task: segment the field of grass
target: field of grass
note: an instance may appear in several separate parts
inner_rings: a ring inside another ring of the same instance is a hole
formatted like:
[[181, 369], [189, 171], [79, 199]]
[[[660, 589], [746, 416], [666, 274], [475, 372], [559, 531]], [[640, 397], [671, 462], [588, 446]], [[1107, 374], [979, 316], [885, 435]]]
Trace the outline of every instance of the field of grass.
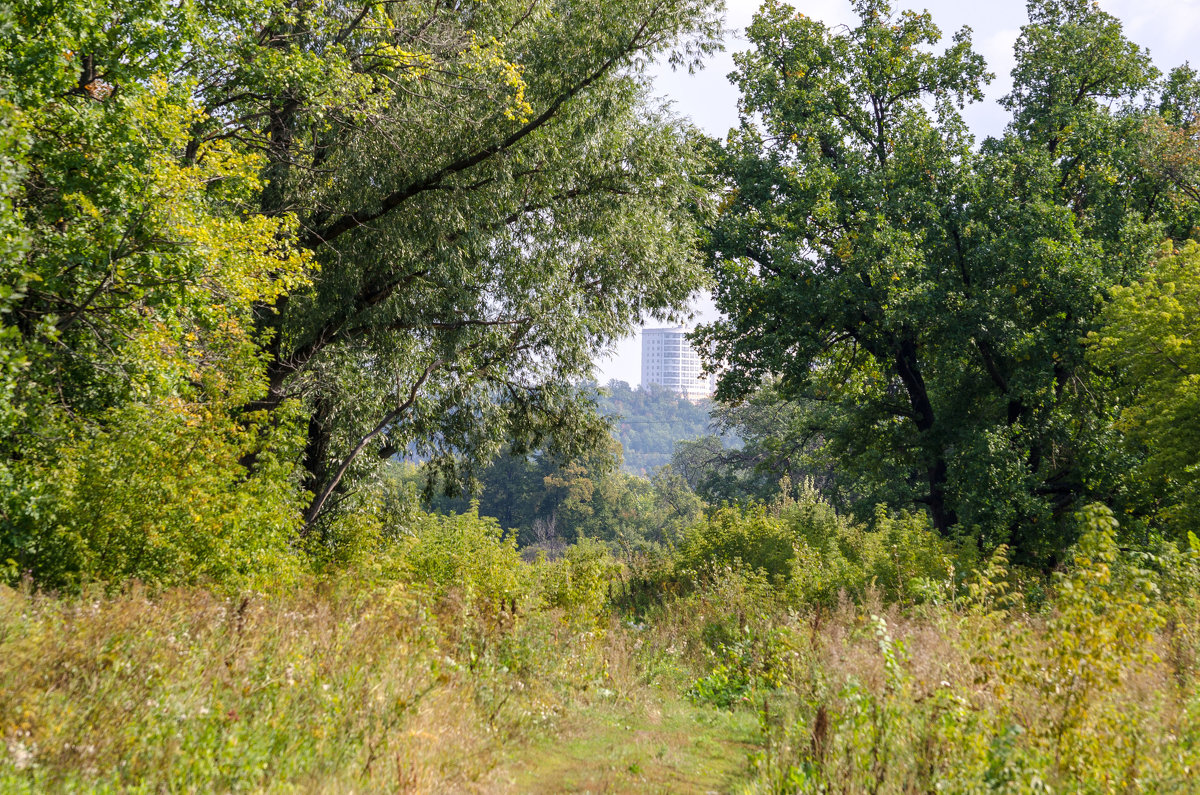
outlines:
[[99, 791], [727, 791], [743, 777], [758, 734], [753, 714], [712, 709], [685, 699], [686, 672], [671, 665], [649, 673], [639, 653], [642, 631], [613, 619], [608, 626], [574, 620], [557, 609], [527, 615], [475, 610], [452, 594], [437, 601], [405, 587], [336, 589], [328, 586], [282, 594], [221, 597], [199, 589], [64, 599], [0, 590], [0, 719], [7, 751], [0, 766], [0, 791]]
[[[345, 570], [273, 591], [233, 594], [198, 588], [59, 596], [0, 588], [0, 792], [1008, 792], [1194, 792], [1200, 771], [1200, 549], [1157, 556], [1126, 556], [1115, 547], [1105, 514], [1095, 514], [1068, 568], [1049, 580], [1012, 570], [1001, 555], [908, 596], [889, 594], [874, 584], [824, 600], [802, 601], [787, 582], [736, 561], [684, 579], [679, 570], [630, 561], [620, 565], [598, 546], [580, 546], [559, 562], [521, 563], [514, 548], [491, 534], [471, 535], [471, 520], [438, 527], [403, 551], [401, 565]], [[464, 554], [429, 556], [454, 541]], [[503, 570], [516, 590], [496, 592]]]

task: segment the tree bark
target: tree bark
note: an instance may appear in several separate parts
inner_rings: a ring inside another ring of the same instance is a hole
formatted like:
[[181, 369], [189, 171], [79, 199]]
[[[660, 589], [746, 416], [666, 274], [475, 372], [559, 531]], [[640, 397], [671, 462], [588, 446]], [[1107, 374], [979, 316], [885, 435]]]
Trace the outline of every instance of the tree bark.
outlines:
[[[405, 400], [387, 414], [371, 431], [364, 435], [342, 461], [337, 470], [329, 475], [324, 462], [328, 460], [328, 435], [323, 427], [317, 429], [316, 439], [324, 441], [324, 447], [310, 450], [314, 456], [310, 458], [306, 449], [306, 464], [312, 485], [310, 489], [314, 496], [305, 514], [305, 524], [301, 534], [308, 535], [316, 525], [316, 521], [329, 498], [339, 486], [348, 469], [374, 439], [383, 433], [412, 407], [425, 383], [433, 372], [441, 367], [443, 363], [440, 359], [429, 364], [413, 384]], [[310, 421], [310, 446], [314, 439], [312, 433], [313, 425]]]
[[910, 340], [901, 340], [895, 346], [895, 364], [897, 372], [906, 389], [913, 412], [913, 420], [921, 436], [930, 459], [927, 469], [929, 492], [927, 503], [934, 528], [943, 536], [948, 535], [950, 528], [957, 523], [957, 516], [946, 504], [946, 488], [948, 477], [948, 468], [943, 447], [936, 438], [936, 424], [934, 411], [927, 388], [919, 367], [916, 345]]

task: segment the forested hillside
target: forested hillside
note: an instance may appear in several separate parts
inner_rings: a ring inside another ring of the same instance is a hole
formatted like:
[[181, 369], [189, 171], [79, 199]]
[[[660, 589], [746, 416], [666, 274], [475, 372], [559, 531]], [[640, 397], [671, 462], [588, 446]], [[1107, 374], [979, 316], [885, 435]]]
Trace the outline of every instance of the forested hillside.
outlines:
[[600, 412], [613, 420], [613, 436], [621, 447], [624, 470], [632, 474], [647, 475], [657, 468], [670, 463], [676, 442], [694, 439], [711, 434], [710, 401], [694, 403], [656, 385], [644, 386], [633, 389], [624, 381], [612, 381], [601, 392], [597, 402]]
[[[701, 68], [726, 40], [720, 0], [175, 0], [15, 0], [0, 5], [0, 792], [338, 792], [1193, 793], [1200, 761], [1200, 75], [1186, 64], [1163, 74], [1118, 19], [1091, 0], [1031, 0], [1015, 43], [1004, 130], [977, 139], [961, 115], [995, 78], [966, 28], [945, 36], [931, 15], [876, 0], [852, 0], [857, 23], [833, 26], [779, 0], [763, 0], [734, 60], [740, 124], [719, 140], [707, 137], [656, 99], [649, 65]], [[721, 318], [696, 333], [719, 384], [715, 402], [697, 406], [659, 390], [589, 384], [594, 360], [648, 319], [677, 323], [697, 290], [712, 287]]]

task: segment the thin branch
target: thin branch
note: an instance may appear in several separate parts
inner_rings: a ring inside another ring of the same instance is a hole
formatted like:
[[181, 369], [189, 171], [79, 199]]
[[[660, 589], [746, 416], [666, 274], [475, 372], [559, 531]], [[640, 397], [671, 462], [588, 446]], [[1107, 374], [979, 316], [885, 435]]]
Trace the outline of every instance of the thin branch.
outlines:
[[303, 537], [311, 532], [317, 517], [328, 499], [340, 482], [351, 465], [373, 439], [383, 432], [397, 419], [410, 409], [415, 402], [420, 389], [434, 372], [443, 365], [443, 360], [439, 358], [430, 363], [412, 386], [405, 401], [388, 413], [384, 417], [372, 430], [362, 437], [353, 449], [344, 459], [338, 469], [317, 495], [306, 512], [305, 525], [301, 533]]

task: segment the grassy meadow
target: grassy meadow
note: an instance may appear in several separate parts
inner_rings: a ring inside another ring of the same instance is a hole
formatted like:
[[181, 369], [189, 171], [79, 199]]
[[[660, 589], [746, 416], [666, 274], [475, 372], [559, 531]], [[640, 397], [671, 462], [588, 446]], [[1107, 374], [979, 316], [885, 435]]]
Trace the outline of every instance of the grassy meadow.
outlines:
[[1200, 758], [1200, 695], [1195, 688], [1200, 638], [1200, 549], [1130, 557], [1116, 547], [1112, 516], [1098, 507], [1083, 514], [1084, 533], [1070, 565], [1049, 579], [1008, 566], [1003, 552], [966, 570], [957, 566], [968, 557], [913, 520], [895, 522], [863, 543], [863, 530], [810, 496], [803, 501], [721, 516], [672, 550], [620, 559], [599, 543], [576, 544], [560, 560], [526, 562], [494, 523], [471, 514], [433, 522], [338, 574], [241, 594], [203, 588], [87, 590], [69, 598], [18, 587], [0, 592], [0, 790], [7, 792], [889, 792], [1191, 792]]

